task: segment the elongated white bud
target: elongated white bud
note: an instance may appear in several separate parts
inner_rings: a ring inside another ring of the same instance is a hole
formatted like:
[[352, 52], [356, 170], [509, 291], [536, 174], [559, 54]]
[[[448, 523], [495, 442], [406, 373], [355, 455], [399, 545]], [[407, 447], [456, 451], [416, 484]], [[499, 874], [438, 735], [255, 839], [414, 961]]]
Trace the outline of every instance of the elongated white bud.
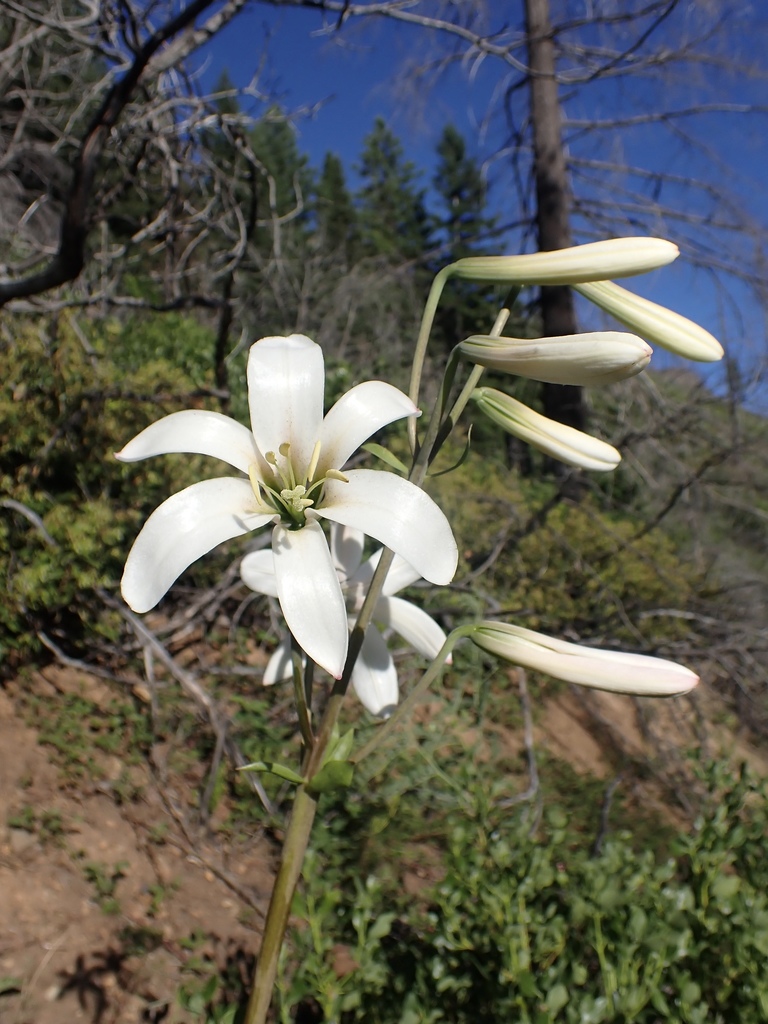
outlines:
[[504, 623], [486, 621], [477, 625], [469, 635], [473, 642], [483, 649], [522, 667], [543, 672], [562, 680], [592, 688], [621, 693], [650, 696], [671, 696], [688, 692], [696, 686], [699, 680], [695, 673], [676, 663], [644, 655], [593, 649], [551, 638], [527, 629]]
[[584, 386], [604, 385], [631, 377], [642, 371], [650, 360], [653, 351], [643, 340], [631, 334], [620, 332], [595, 332], [568, 336], [534, 339], [495, 338], [488, 336], [472, 336], [461, 343], [459, 349], [466, 358], [482, 366], [543, 382]]
[[639, 296], [609, 281], [578, 284], [577, 290], [593, 303], [608, 312], [623, 324], [636, 331], [646, 339], [674, 353], [695, 361], [712, 362], [720, 360], [724, 354], [722, 346], [710, 333], [686, 318], [660, 305]]
[[489, 388], [477, 388], [471, 397], [488, 417], [504, 429], [548, 455], [570, 465], [590, 470], [607, 471], [614, 470], [621, 460], [620, 453], [609, 444], [573, 428], [549, 419], [502, 392]]
[[467, 280], [506, 283], [510, 285], [556, 285], [598, 281], [641, 274], [671, 263], [680, 254], [677, 246], [666, 240], [647, 237], [610, 239], [562, 249], [525, 255], [474, 257], [461, 259], [446, 268], [447, 275]]

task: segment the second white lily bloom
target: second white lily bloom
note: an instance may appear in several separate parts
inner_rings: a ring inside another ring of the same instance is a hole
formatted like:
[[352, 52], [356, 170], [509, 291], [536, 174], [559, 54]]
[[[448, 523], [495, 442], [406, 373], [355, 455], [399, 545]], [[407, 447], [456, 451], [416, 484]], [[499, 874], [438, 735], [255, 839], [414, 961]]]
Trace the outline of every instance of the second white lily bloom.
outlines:
[[399, 418], [418, 415], [418, 408], [401, 392], [385, 382], [369, 381], [350, 389], [323, 418], [324, 364], [321, 348], [303, 335], [264, 338], [250, 348], [247, 371], [251, 429], [220, 413], [192, 410], [172, 414], [147, 427], [116, 456], [127, 463], [164, 453], [197, 453], [221, 459], [248, 476], [201, 480], [166, 500], [148, 519], [128, 555], [121, 588], [126, 602], [137, 612], [149, 611], [190, 564], [222, 542], [271, 523], [277, 594], [288, 626], [302, 650], [337, 679], [346, 661], [348, 638], [347, 612], [337, 573], [319, 519], [323, 518], [364, 532], [401, 555], [424, 579], [443, 586], [452, 580], [457, 564], [457, 549], [450, 525], [436, 504], [421, 489], [393, 473], [364, 469], [341, 471], [347, 460], [370, 435]]
[[[386, 577], [382, 593], [374, 607], [373, 620], [380, 627], [392, 629], [424, 657], [434, 659], [447, 639], [444, 631], [426, 612], [412, 603], [394, 596], [401, 590], [420, 579], [419, 573], [402, 558], [396, 555]], [[356, 694], [368, 711], [375, 715], [386, 715], [398, 702], [398, 679], [393, 659], [381, 634], [372, 625], [367, 630], [360, 654], [352, 671], [351, 682]], [[331, 527], [331, 552], [346, 603], [350, 626], [354, 625], [381, 555], [381, 549], [363, 563], [362, 559], [364, 535], [359, 531], [339, 526], [334, 523]], [[246, 555], [241, 564], [241, 578], [255, 592], [274, 597], [278, 596], [273, 552], [267, 548]], [[291, 644], [289, 639], [279, 645], [266, 666], [263, 681], [268, 686], [292, 674]]]

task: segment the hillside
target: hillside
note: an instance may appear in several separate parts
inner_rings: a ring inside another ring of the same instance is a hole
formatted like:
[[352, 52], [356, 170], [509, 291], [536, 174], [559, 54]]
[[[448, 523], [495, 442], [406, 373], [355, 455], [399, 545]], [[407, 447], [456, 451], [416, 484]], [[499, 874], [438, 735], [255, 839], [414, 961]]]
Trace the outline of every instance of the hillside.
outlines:
[[[178, 320], [179, 360], [162, 357], [133, 366], [106, 357], [116, 327], [90, 324], [87, 347], [64, 316], [53, 339], [29, 324], [2, 342], [2, 503], [0, 560], [5, 586], [0, 704], [0, 902], [11, 910], [0, 933], [0, 1005], [15, 1024], [61, 1021], [202, 1020], [240, 989], [257, 941], [290, 794], [286, 786], [267, 779], [264, 800], [233, 765], [292, 756], [297, 740], [290, 693], [282, 687], [264, 691], [258, 679], [278, 637], [269, 602], [248, 593], [236, 575], [243, 544], [233, 543], [184, 575], [162, 607], [140, 623], [114, 599], [122, 564], [138, 525], [155, 504], [211, 466], [183, 456], [125, 469], [110, 454], [147, 421], [190, 403], [213, 409], [216, 399], [193, 362], [195, 324]], [[489, 614], [568, 639], [653, 653], [692, 664], [704, 679], [691, 696], [662, 703], [582, 690], [496, 666], [463, 647], [396, 747], [376, 755], [358, 795], [328, 800], [319, 844], [329, 856], [329, 891], [352, 886], [361, 914], [401, 914], [400, 941], [407, 944], [406, 912], [394, 894], [405, 893], [426, 909], [451, 867], [457, 817], [489, 830], [525, 828], [552, 857], [563, 828], [571, 849], [675, 849], [723, 798], [733, 809], [722, 829], [738, 829], [745, 792], [716, 763], [747, 761], [761, 777], [768, 767], [765, 614], [768, 597], [767, 422], [709, 394], [695, 376], [663, 372], [591, 395], [595, 426], [624, 452], [624, 464], [611, 478], [585, 478], [577, 495], [535, 458], [530, 476], [508, 468], [506, 449], [486, 426], [478, 425], [468, 458], [455, 472], [435, 477], [431, 490], [454, 524], [463, 562], [451, 589], [412, 591], [446, 627]], [[328, 947], [304, 953], [307, 974], [285, 979], [287, 1004], [300, 1002], [307, 1021], [324, 985], [343, 984], [356, 963], [369, 987], [382, 969], [380, 936], [362, 966], [347, 926]], [[414, 675], [403, 650], [397, 658], [404, 690]], [[724, 830], [732, 852], [752, 838]], [[333, 914], [315, 901], [310, 920]], [[349, 365], [339, 364], [336, 380], [344, 388]], [[243, 395], [233, 391], [232, 408], [243, 414]], [[307, 941], [300, 928], [292, 938], [297, 951]], [[323, 901], [310, 884], [306, 898]]]

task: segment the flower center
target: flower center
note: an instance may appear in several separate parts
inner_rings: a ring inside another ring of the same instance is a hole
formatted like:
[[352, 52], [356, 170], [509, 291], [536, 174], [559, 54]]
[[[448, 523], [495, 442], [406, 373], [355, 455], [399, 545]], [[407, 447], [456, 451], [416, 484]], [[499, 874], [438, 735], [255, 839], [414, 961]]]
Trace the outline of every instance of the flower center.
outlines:
[[291, 455], [291, 445], [287, 442], [280, 445], [277, 453], [269, 451], [264, 454], [265, 461], [273, 468], [273, 481], [268, 481], [260, 478], [256, 465], [249, 467], [249, 478], [258, 503], [264, 511], [273, 511], [279, 515], [283, 525], [296, 530], [306, 524], [306, 508], [321, 503], [324, 483], [329, 478], [347, 482], [347, 478], [338, 470], [331, 469], [318, 479], [314, 479], [319, 460], [321, 445], [319, 440], [315, 445], [309, 465], [304, 475], [297, 474]]

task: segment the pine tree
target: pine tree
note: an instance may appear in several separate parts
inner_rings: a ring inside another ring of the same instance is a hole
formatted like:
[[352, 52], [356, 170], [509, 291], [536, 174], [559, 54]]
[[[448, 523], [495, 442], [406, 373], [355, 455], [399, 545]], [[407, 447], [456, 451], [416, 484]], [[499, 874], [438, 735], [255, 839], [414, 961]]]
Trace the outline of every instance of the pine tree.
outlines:
[[433, 185], [442, 202], [438, 217], [439, 230], [444, 242], [444, 249], [449, 261], [484, 252], [483, 242], [494, 230], [497, 218], [486, 213], [487, 199], [487, 188], [477, 161], [468, 155], [464, 136], [452, 125], [447, 125], [436, 148], [440, 161], [433, 178]]
[[[477, 161], [468, 155], [464, 138], [454, 126], [447, 125], [437, 146], [439, 162], [433, 177], [433, 186], [440, 200], [435, 222], [440, 243], [440, 258], [434, 269], [461, 258], [488, 253], [486, 241], [494, 233], [497, 217], [487, 214], [487, 188]], [[489, 326], [495, 312], [491, 300], [493, 289], [464, 282], [454, 281], [444, 295], [438, 314], [437, 329], [445, 346], [451, 348], [471, 332], [481, 332]]]
[[259, 222], [271, 221], [271, 225], [258, 233], [260, 243], [269, 247], [278, 246], [281, 255], [287, 255], [288, 249], [295, 250], [296, 242], [305, 241], [309, 218], [308, 201], [312, 188], [312, 178], [306, 155], [299, 152], [295, 133], [289, 121], [278, 108], [272, 108], [252, 131], [249, 140], [253, 151], [263, 168], [259, 183], [257, 204]]
[[430, 224], [424, 201], [424, 191], [416, 186], [417, 174], [414, 164], [404, 159], [402, 144], [388, 127], [382, 118], [377, 118], [372, 132], [367, 136], [359, 167], [363, 185], [358, 195], [363, 254], [383, 256], [400, 261], [421, 260], [430, 245]]
[[357, 214], [347, 187], [342, 163], [337, 155], [330, 152], [326, 154], [315, 194], [315, 208], [319, 247], [326, 252], [341, 257], [345, 267], [349, 266], [354, 258], [358, 240], [357, 221]]

